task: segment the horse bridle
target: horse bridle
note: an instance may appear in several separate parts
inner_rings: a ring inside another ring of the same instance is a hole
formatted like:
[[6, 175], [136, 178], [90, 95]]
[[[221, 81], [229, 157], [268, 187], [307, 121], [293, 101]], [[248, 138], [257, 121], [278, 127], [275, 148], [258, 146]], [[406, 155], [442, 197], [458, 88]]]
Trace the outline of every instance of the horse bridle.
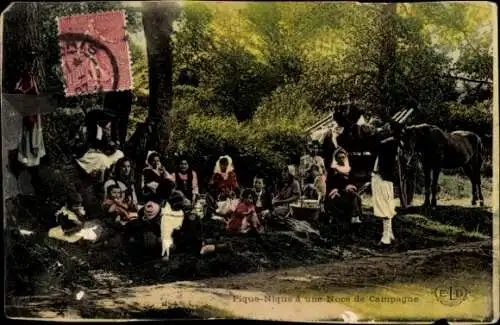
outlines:
[[[416, 139], [414, 139], [415, 135], [411, 134], [409, 136], [408, 132], [408, 128], [404, 128], [401, 132], [401, 137], [399, 141], [398, 147], [398, 151], [402, 151], [408, 153], [405, 157], [406, 162], [406, 166], [410, 166], [416, 155], [417, 157], [416, 142], [415, 144]], [[406, 138], [406, 141], [403, 141], [404, 138]]]

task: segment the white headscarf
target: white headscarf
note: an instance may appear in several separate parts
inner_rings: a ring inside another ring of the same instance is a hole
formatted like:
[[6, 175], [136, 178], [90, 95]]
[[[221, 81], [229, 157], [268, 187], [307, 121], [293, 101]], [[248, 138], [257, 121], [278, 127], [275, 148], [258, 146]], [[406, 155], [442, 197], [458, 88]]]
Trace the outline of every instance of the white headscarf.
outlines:
[[153, 150], [147, 152], [149, 153], [147, 154], [145, 162], [146, 166], [152, 168], [152, 167], [149, 163], [148, 161], [150, 157], [153, 154], [157, 154], [158, 156], [158, 152]]
[[[214, 170], [214, 174], [221, 174], [224, 179], [227, 179], [230, 172], [231, 172], [234, 170], [232, 158], [230, 156], [226, 155], [224, 156], [220, 156], [216, 163]], [[221, 170], [220, 161], [224, 158], [226, 158], [228, 162], [228, 165], [225, 173], [224, 174]]]
[[[350, 172], [351, 168], [349, 162], [347, 152], [343, 149], [341, 148], [337, 148], [333, 154], [333, 160], [332, 158], [331, 168], [335, 169], [339, 171], [344, 174], [348, 174]], [[344, 161], [344, 165], [343, 166], [338, 164], [336, 160], [336, 155], [342, 152], [345, 153], [346, 157]]]
[[96, 139], [98, 140], [102, 140], [103, 136], [103, 128], [101, 126], [97, 125]]
[[289, 174], [294, 178], [296, 178], [297, 174], [296, 167], [293, 165], [288, 165], [287, 168]]

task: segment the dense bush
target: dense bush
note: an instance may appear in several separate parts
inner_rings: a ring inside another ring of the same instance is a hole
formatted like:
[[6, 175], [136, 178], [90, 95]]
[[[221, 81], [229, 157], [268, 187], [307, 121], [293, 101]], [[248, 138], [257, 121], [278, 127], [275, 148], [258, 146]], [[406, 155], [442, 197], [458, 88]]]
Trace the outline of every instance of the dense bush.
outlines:
[[261, 173], [270, 178], [282, 167], [289, 163], [297, 163], [303, 151], [303, 141], [302, 130], [315, 121], [316, 115], [303, 96], [299, 94], [297, 88], [292, 85], [288, 85], [273, 92], [271, 96], [265, 98], [250, 121], [240, 122], [233, 116], [223, 116], [211, 114], [211, 109], [201, 107], [200, 102], [188, 97], [175, 99], [171, 124], [173, 137], [170, 156], [185, 155], [192, 161], [193, 166], [206, 182], [211, 175], [215, 162], [219, 156], [226, 154], [231, 156], [243, 184], [250, 185], [253, 176], [257, 173]]
[[491, 137], [493, 125], [493, 107], [492, 102], [489, 100], [482, 102], [477, 102], [472, 105], [466, 105], [456, 102], [446, 102], [440, 105], [431, 111], [427, 119], [427, 122], [437, 125], [450, 132], [457, 130], [466, 130], [474, 132], [481, 136], [484, 139]]
[[51, 114], [43, 116], [43, 133], [47, 155], [46, 160], [50, 165], [56, 166], [60, 166], [67, 163], [71, 157], [71, 140], [73, 140], [84, 120], [85, 116], [83, 111], [76, 108], [60, 108]]

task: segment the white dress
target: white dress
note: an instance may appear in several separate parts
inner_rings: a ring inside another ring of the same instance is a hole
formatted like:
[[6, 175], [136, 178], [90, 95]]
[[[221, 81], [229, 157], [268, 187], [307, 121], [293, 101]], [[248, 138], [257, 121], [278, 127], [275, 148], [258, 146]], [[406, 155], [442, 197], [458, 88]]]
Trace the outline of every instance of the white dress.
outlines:
[[377, 173], [378, 169], [378, 156], [375, 163], [374, 171], [371, 176], [372, 198], [373, 202], [374, 216], [382, 218], [393, 218], [396, 214], [395, 210], [394, 193], [394, 188], [393, 183], [389, 181], [383, 180], [381, 176]]
[[[37, 120], [32, 130], [31, 137], [29, 130], [23, 127], [22, 136], [26, 142], [25, 150], [24, 151], [21, 145], [18, 151], [18, 160], [24, 165], [28, 167], [38, 166], [40, 163], [40, 159], [45, 156], [46, 153], [43, 139], [43, 135], [41, 123], [41, 115], [37, 114]], [[36, 154], [29, 149], [32, 147], [37, 149]]]

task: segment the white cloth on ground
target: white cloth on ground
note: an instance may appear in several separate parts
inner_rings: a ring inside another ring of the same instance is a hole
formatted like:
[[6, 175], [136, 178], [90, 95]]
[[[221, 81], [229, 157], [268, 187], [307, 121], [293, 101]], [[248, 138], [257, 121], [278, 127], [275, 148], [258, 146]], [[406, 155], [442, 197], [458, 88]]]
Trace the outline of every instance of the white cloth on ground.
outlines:
[[163, 256], [168, 260], [170, 256], [170, 250], [173, 244], [173, 240], [172, 235], [175, 229], [179, 229], [182, 224], [184, 215], [183, 211], [173, 211], [168, 202], [166, 202], [161, 211], [161, 226], [160, 224], [161, 231], [161, 235], [162, 251], [161, 256]]
[[103, 232], [103, 228], [99, 223], [92, 221], [88, 221], [84, 223], [83, 228], [79, 231], [73, 234], [69, 235], [70, 234], [65, 234], [61, 226], [57, 226], [50, 229], [48, 234], [50, 238], [65, 241], [70, 243], [74, 243], [82, 239], [94, 242], [98, 240]]

